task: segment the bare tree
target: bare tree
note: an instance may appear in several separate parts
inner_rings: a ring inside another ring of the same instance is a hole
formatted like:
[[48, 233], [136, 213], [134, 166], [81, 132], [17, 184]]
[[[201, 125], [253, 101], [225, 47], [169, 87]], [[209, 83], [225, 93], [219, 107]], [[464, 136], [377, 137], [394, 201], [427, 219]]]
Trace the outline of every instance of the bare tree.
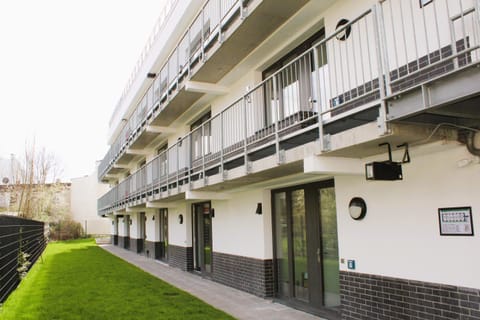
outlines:
[[47, 151], [44, 146], [37, 151], [35, 140], [34, 138], [32, 143], [25, 142], [25, 154], [17, 169], [13, 174], [17, 180], [15, 186], [19, 195], [18, 206], [17, 210], [19, 215], [26, 218], [48, 221], [52, 221], [66, 214], [66, 209], [58, 206], [57, 195], [61, 192], [63, 187], [57, 180], [61, 170], [59, 163], [56, 157], [53, 153]]

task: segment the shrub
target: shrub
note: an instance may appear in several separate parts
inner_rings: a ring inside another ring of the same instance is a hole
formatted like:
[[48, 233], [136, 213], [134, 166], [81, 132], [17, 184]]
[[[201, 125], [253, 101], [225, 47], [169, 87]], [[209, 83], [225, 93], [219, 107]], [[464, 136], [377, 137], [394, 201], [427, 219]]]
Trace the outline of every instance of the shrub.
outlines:
[[62, 240], [77, 239], [82, 236], [82, 227], [80, 223], [72, 220], [69, 217], [64, 219], [57, 222], [50, 223], [50, 239], [55, 240]]

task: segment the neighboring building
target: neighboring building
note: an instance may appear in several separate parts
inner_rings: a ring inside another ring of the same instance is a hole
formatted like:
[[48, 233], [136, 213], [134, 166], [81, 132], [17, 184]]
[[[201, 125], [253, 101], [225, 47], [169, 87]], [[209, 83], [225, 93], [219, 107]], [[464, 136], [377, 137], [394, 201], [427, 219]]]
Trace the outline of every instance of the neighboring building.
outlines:
[[[69, 214], [70, 200], [70, 183], [48, 183], [44, 184], [34, 184], [30, 185], [20, 184], [4, 184], [0, 185], [0, 213], [18, 216], [21, 202], [21, 211], [25, 210], [26, 205], [30, 207], [30, 211], [34, 213], [34, 218], [45, 222], [52, 222], [57, 220], [58, 218]], [[30, 201], [26, 201], [28, 194]]]
[[111, 222], [98, 216], [96, 199], [97, 199], [108, 190], [108, 185], [99, 183], [97, 178], [98, 174], [97, 171], [98, 165], [95, 170], [91, 175], [71, 179], [70, 211], [73, 219], [81, 224], [84, 230], [88, 234], [96, 235], [105, 234], [109, 234], [111, 229]]
[[0, 185], [3, 185], [19, 183], [19, 178], [18, 174], [20, 166], [20, 165], [19, 161], [15, 158], [13, 154], [12, 154], [10, 158], [11, 159], [0, 158]]
[[98, 178], [112, 186], [98, 201], [98, 214], [111, 220], [114, 244], [261, 297], [274, 297], [288, 305], [332, 319], [479, 319], [480, 279], [478, 275], [480, 238], [480, 165], [480, 142], [479, 1], [469, 0], [324, 0], [170, 1], [111, 118], [110, 149], [100, 165]]

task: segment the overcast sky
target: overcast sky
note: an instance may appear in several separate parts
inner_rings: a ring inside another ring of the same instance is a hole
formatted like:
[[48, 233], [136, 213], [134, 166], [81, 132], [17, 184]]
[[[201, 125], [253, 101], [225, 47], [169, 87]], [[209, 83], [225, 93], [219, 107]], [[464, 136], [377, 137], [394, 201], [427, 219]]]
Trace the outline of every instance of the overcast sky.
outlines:
[[0, 157], [9, 157], [11, 153], [21, 156], [24, 152], [26, 140], [32, 141], [35, 136], [36, 146], [43, 146], [58, 157], [64, 169], [63, 180], [90, 174], [94, 168], [95, 161], [102, 159], [107, 150], [108, 121], [125, 85], [161, 11], [164, 0], [0, 0]]

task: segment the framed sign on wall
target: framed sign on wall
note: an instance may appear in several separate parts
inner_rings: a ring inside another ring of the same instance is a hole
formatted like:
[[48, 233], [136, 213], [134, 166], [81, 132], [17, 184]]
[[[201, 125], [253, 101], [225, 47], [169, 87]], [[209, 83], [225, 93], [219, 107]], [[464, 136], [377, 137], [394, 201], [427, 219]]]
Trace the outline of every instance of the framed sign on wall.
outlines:
[[471, 207], [455, 207], [451, 208], [439, 208], [438, 211], [439, 217], [440, 235], [470, 236], [473, 236], [473, 228], [472, 211]]

